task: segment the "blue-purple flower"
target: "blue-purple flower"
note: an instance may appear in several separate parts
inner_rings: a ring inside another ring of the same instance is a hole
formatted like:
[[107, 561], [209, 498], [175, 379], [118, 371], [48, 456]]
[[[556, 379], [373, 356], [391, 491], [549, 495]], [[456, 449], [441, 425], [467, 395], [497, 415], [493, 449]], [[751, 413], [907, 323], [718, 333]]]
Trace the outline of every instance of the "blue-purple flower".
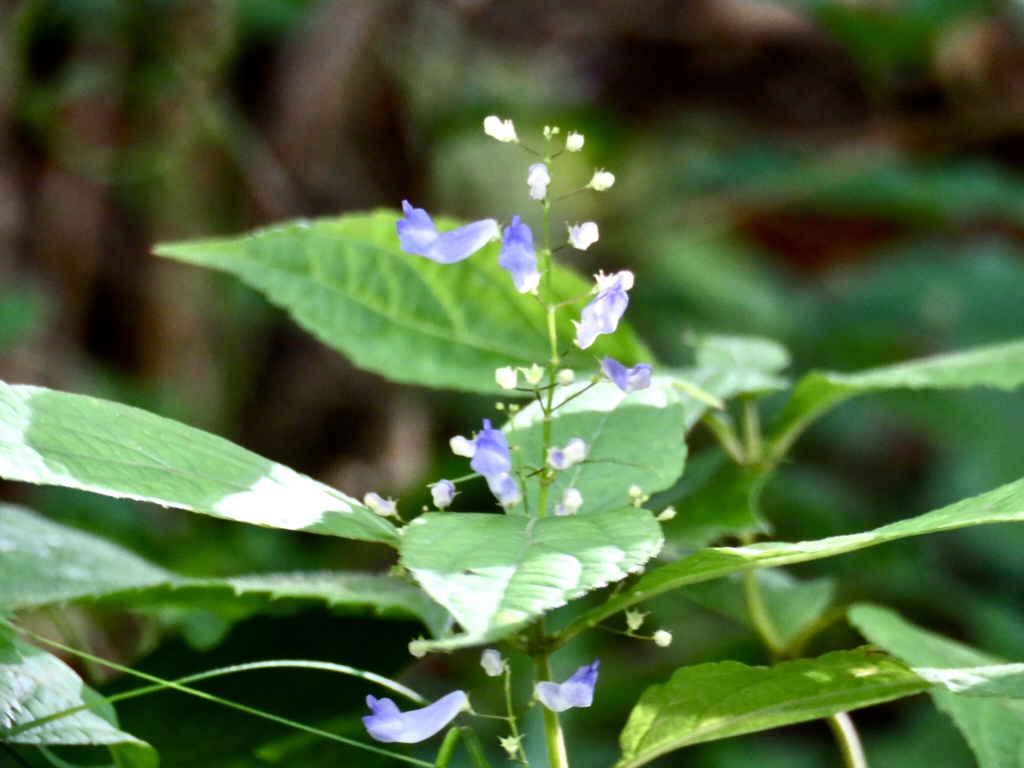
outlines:
[[442, 479], [430, 486], [431, 495], [435, 506], [440, 510], [446, 509], [452, 503], [457, 492], [453, 482], [446, 479]]
[[504, 230], [502, 241], [502, 246], [498, 259], [499, 266], [511, 273], [515, 286], [520, 293], [526, 293], [536, 289], [540, 281], [540, 275], [537, 268], [538, 261], [534, 250], [532, 232], [526, 224], [522, 224], [518, 215], [512, 218], [511, 225]]
[[580, 667], [571, 677], [561, 684], [550, 682], [537, 682], [535, 690], [536, 696], [546, 708], [555, 712], [561, 712], [572, 707], [587, 707], [591, 706], [598, 675], [599, 660], [590, 665]]
[[448, 694], [427, 707], [402, 713], [391, 698], [378, 699], [369, 694], [365, 701], [373, 714], [362, 717], [362, 721], [371, 737], [381, 742], [417, 743], [436, 734], [447, 725], [462, 711], [468, 707], [468, 698], [464, 691], [458, 690]]
[[597, 295], [581, 312], [581, 321], [576, 323], [578, 345], [582, 350], [593, 344], [597, 335], [615, 332], [619, 321], [626, 309], [629, 301], [627, 291], [632, 288], [634, 281], [633, 273], [625, 270], [609, 276], [600, 273], [596, 276], [598, 291]]
[[476, 472], [484, 476], [491, 491], [502, 505], [517, 504], [521, 497], [518, 482], [509, 474], [512, 466], [507, 441], [504, 434], [499, 430], [493, 429], [489, 419], [484, 419], [482, 431], [471, 441], [461, 435], [452, 438], [450, 444], [454, 453], [471, 459], [470, 466]]
[[439, 233], [431, 218], [424, 209], [414, 207], [407, 201], [402, 201], [405, 218], [397, 221], [397, 228], [401, 249], [406, 253], [423, 256], [436, 262], [444, 264], [454, 263], [466, 259], [499, 235], [498, 223], [493, 219], [484, 219], [444, 233]]
[[602, 360], [601, 365], [603, 372], [624, 392], [628, 394], [649, 387], [651, 383], [652, 365], [644, 363], [639, 363], [629, 368], [611, 357], [607, 357]]

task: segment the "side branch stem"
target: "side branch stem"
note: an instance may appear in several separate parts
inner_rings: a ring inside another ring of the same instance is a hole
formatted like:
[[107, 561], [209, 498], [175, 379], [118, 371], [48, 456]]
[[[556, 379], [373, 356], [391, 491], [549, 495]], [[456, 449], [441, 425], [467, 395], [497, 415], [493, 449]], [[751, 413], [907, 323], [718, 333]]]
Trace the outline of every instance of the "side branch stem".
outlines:
[[828, 718], [828, 722], [842, 754], [844, 768], [869, 768], [865, 754], [856, 729], [848, 713], [840, 712]]

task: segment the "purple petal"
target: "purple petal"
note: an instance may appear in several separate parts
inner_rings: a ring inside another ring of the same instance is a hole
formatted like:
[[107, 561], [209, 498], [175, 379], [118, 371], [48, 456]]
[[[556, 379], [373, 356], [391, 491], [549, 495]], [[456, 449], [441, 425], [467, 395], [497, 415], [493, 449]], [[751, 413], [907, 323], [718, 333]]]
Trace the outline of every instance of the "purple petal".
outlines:
[[493, 219], [486, 219], [472, 223], [451, 231], [440, 234], [427, 253], [422, 254], [434, 261], [444, 264], [456, 263], [467, 258], [498, 236], [499, 230], [497, 222]]
[[502, 432], [492, 428], [490, 420], [484, 418], [483, 422], [484, 428], [477, 436], [475, 441], [476, 451], [470, 463], [472, 469], [490, 480], [510, 471], [511, 465], [509, 450], [506, 438]]
[[467, 699], [465, 692], [458, 690], [448, 694], [427, 707], [402, 713], [390, 698], [379, 699], [369, 695], [365, 701], [373, 714], [362, 718], [363, 723], [371, 737], [378, 741], [385, 742], [416, 743], [436, 734], [453, 720], [466, 705]]
[[515, 286], [520, 293], [526, 293], [536, 288], [539, 283], [540, 277], [537, 267], [537, 258], [534, 250], [532, 232], [528, 226], [520, 222], [519, 215], [513, 217], [510, 226], [504, 230], [502, 247], [498, 259], [499, 266], [511, 273]]
[[589, 347], [599, 334], [605, 334], [614, 332], [620, 319], [627, 308], [629, 299], [627, 291], [622, 285], [621, 280], [616, 279], [609, 282], [583, 310], [581, 314], [581, 320], [577, 325], [577, 339], [581, 350]]
[[607, 357], [601, 363], [602, 369], [609, 378], [624, 392], [628, 394], [649, 387], [651, 383], [652, 365], [644, 363], [638, 363], [630, 369], [612, 358]]
[[551, 682], [540, 682], [536, 684], [536, 694], [541, 703], [551, 711], [560, 712], [573, 707], [587, 707], [591, 706], [598, 675], [599, 660], [592, 664], [581, 667], [569, 678], [565, 682], [558, 684]]
[[403, 201], [403, 211], [406, 217], [397, 221], [396, 225], [401, 249], [407, 253], [426, 257], [438, 263], [447, 264], [458, 262], [470, 256], [498, 235], [499, 229], [497, 222], [492, 219], [481, 220], [445, 233], [439, 233], [429, 214], [423, 209], [415, 208], [407, 201]]
[[401, 249], [408, 254], [426, 256], [439, 236], [438, 232], [429, 215], [424, 209], [415, 208], [407, 201], [403, 200], [403, 209], [406, 218], [398, 220], [396, 224]]
[[512, 505], [518, 503], [521, 498], [520, 490], [517, 481], [507, 473], [499, 474], [486, 477], [490, 489], [501, 505]]

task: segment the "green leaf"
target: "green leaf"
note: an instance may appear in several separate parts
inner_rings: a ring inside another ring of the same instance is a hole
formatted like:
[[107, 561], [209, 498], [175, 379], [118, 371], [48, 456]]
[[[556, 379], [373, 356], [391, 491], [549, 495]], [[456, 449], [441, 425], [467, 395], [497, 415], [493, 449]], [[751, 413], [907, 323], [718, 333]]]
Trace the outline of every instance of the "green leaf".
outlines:
[[[128, 760], [123, 764], [145, 768], [154, 768], [158, 763], [156, 753], [149, 745], [122, 731], [117, 727], [112, 708], [94, 691], [87, 687], [69, 667], [57, 658], [17, 639], [0, 637], [0, 740], [15, 744], [38, 745], [115, 745], [119, 754]], [[32, 726], [33, 722], [88, 703], [99, 705]]]
[[[610, 382], [602, 382], [585, 391], [588, 384], [582, 383], [557, 390], [554, 404], [566, 403], [555, 412], [551, 427], [552, 446], [563, 447], [573, 438], [581, 438], [587, 445], [587, 461], [559, 473], [550, 489], [550, 504], [558, 503], [567, 487], [576, 487], [585, 500], [579, 514], [590, 514], [619, 508], [629, 503], [628, 489], [635, 483], [648, 493], [671, 487], [683, 472], [686, 453], [685, 432], [708, 406], [677, 389], [671, 376], [654, 376], [651, 387], [627, 395]], [[518, 413], [504, 429], [511, 443], [520, 446], [517, 456], [527, 470], [545, 466], [543, 412], [537, 402]], [[531, 513], [536, 513], [538, 502], [537, 483], [527, 483], [525, 501]]]
[[790, 400], [773, 427], [772, 450], [780, 458], [810, 423], [839, 404], [853, 397], [871, 392], [904, 389], [958, 389], [976, 387], [988, 387], [1010, 391], [1024, 385], [1024, 340], [940, 355], [850, 374], [827, 372], [810, 373], [799, 382]]
[[0, 609], [29, 610], [71, 601], [90, 600], [134, 608], [179, 608], [186, 611], [210, 611], [233, 621], [263, 610], [272, 602], [279, 610], [283, 603], [299, 605], [315, 601], [349, 613], [369, 610], [379, 617], [421, 620], [433, 633], [441, 632], [448, 614], [414, 586], [390, 575], [337, 571], [263, 574], [218, 578], [190, 578], [169, 572], [102, 538], [50, 521], [22, 508], [11, 505], [0, 506]]
[[630, 507], [582, 516], [533, 518], [471, 513], [428, 513], [411, 522], [403, 536], [401, 560], [430, 595], [453, 614], [465, 634], [422, 644], [425, 649], [448, 649], [491, 641], [502, 637], [548, 611], [586, 593], [627, 576], [656, 554], [662, 543], [660, 528], [649, 511]]
[[0, 476], [7, 479], [82, 489], [110, 496], [131, 498], [258, 525], [388, 543], [397, 541], [394, 527], [342, 493], [241, 448], [221, 438], [135, 408], [93, 398], [27, 386], [13, 386], [0, 382]]
[[753, 667], [732, 661], [705, 664], [679, 669], [666, 684], [652, 686], [642, 694], [620, 738], [622, 756], [615, 768], [636, 768], [680, 747], [817, 719], [915, 694], [927, 689], [929, 684], [893, 658], [864, 649], [831, 653], [818, 658], [783, 662], [772, 667]]
[[[285, 224], [237, 238], [158, 245], [156, 254], [228, 272], [266, 295], [271, 302], [287, 310], [298, 324], [352, 360], [355, 365], [393, 380], [425, 386], [497, 394], [493, 371], [502, 366], [527, 366], [550, 359], [546, 312], [533, 297], [517, 294], [509, 274], [498, 266], [496, 242], [459, 264], [444, 265], [400, 251], [395, 224], [402, 214], [384, 209], [375, 213]], [[651, 359], [650, 354], [624, 324], [616, 334], [603, 336], [586, 353], [576, 352], [565, 361], [568, 367], [592, 366], [593, 356], [609, 355], [628, 362]], [[593, 285], [565, 268], [554, 269], [554, 302], [585, 296]], [[565, 310], [558, 328], [560, 349], [571, 349], [575, 332], [569, 318], [579, 310]], [[438, 221], [441, 230], [457, 225], [454, 221]]]
[[787, 380], [779, 374], [790, 365], [790, 356], [785, 347], [772, 339], [750, 336], [730, 336], [713, 334], [700, 337], [695, 350], [696, 364], [705, 386], [723, 398], [728, 398], [743, 394], [759, 394], [785, 388], [788, 384]]
[[917, 517], [886, 525], [871, 531], [796, 543], [769, 542], [740, 547], [724, 547], [701, 550], [683, 559], [648, 572], [631, 588], [611, 599], [605, 604], [582, 615], [565, 630], [565, 636], [570, 637], [614, 614], [643, 601], [672, 590], [751, 569], [785, 565], [826, 558], [908, 537], [985, 524], [1024, 521], [1024, 480], [1020, 480]]
[[[909, 664], [922, 667], [921, 675], [948, 690], [934, 689], [930, 693], [937, 707], [948, 715], [966, 739], [981, 768], [1020, 768], [1024, 763], [1024, 702], [1018, 697], [1022, 690], [1020, 665], [1005, 665], [1002, 674], [992, 669], [998, 659], [915, 626], [891, 610], [869, 605], [859, 605], [851, 608], [848, 613], [851, 622], [869, 639]], [[1000, 692], [1015, 694], [1013, 698], [976, 698], [972, 696], [998, 696]], [[972, 677], [976, 681], [961, 690], [962, 683]]]
[[[764, 569], [756, 572], [759, 593], [772, 630], [773, 637], [779, 648], [785, 649], [807, 628], [816, 622], [832, 604], [835, 591], [834, 579], [826, 578], [802, 581], [781, 570], [775, 569]], [[746, 626], [752, 626], [742, 577], [734, 574], [722, 579], [691, 586], [682, 591], [687, 597]]]
[[[673, 502], [677, 510], [676, 518], [663, 523], [667, 546], [662, 558], [671, 553], [676, 556], [682, 551], [703, 547], [724, 536], [739, 536], [768, 532], [769, 526], [760, 512], [759, 496], [770, 475], [755, 468], [741, 466], [730, 461], [720, 463], [701, 484]], [[686, 480], [690, 480], [695, 471], [696, 460], [688, 466]]]
[[18, 506], [0, 504], [0, 602], [0, 606], [13, 610], [29, 609], [86, 597], [99, 597], [120, 591], [176, 582], [179, 577], [142, 559], [125, 549], [96, 536], [52, 522]]

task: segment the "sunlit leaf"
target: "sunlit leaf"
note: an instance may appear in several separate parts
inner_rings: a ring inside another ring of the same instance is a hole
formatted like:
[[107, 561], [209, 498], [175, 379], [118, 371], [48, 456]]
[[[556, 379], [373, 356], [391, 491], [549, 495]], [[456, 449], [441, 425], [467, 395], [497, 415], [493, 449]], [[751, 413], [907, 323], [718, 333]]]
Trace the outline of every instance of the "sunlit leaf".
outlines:
[[[326, 344], [346, 355], [358, 366], [397, 381], [425, 386], [497, 394], [494, 369], [505, 366], [527, 366], [550, 359], [546, 311], [532, 296], [517, 294], [509, 274], [497, 265], [498, 244], [492, 244], [463, 262], [447, 265], [401, 252], [394, 223], [402, 216], [393, 210], [321, 220], [292, 222], [235, 238], [160, 245], [157, 254], [228, 272], [264, 294], [273, 303], [287, 310], [295, 321]], [[567, 358], [567, 367], [593, 367], [593, 356], [610, 355], [627, 363], [651, 358], [624, 322], [616, 334], [602, 336], [594, 346]], [[556, 303], [586, 296], [594, 283], [564, 268], [555, 268], [553, 290]], [[565, 309], [558, 327], [560, 350], [571, 350], [575, 331], [569, 319], [580, 311]], [[439, 220], [441, 230], [456, 226], [455, 221]]]
[[445, 649], [486, 642], [506, 635], [548, 611], [590, 591], [619, 580], [638, 569], [657, 552], [662, 543], [660, 528], [648, 511], [629, 507], [581, 516], [533, 518], [507, 515], [432, 513], [418, 517], [407, 529], [402, 540], [402, 562], [432, 597], [451, 612], [464, 629], [464, 634], [423, 645], [427, 648]]
[[369, 541], [393, 543], [397, 537], [392, 526], [352, 499], [323, 484], [245, 450], [224, 439], [132, 407], [88, 397], [27, 386], [13, 386], [0, 382], [0, 476], [7, 479], [86, 490], [110, 496], [132, 498], [227, 519], [270, 527], [306, 531]]

